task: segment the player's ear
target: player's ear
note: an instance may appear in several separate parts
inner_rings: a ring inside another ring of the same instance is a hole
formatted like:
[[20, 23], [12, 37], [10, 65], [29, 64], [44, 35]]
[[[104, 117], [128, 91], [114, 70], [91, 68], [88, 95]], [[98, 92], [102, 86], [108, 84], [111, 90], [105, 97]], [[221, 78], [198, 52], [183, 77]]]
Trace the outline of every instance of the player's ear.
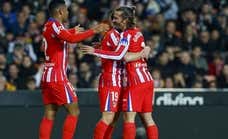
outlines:
[[58, 8], [57, 11], [60, 15], [63, 15], [63, 9], [62, 8]]

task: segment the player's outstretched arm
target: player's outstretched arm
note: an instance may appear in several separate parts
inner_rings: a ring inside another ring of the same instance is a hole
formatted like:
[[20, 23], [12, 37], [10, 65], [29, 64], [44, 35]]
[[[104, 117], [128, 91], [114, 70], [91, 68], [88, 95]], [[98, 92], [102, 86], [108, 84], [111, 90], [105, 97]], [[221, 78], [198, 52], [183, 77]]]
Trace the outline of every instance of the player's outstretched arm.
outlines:
[[71, 33], [79, 33], [84, 31], [86, 30], [82, 27], [80, 27], [80, 24], [76, 26], [67, 30]]
[[55, 23], [54, 25], [53, 23], [53, 28], [56, 33], [58, 38], [60, 38], [62, 40], [72, 43], [76, 43], [84, 40], [92, 36], [96, 33], [101, 33], [99, 32], [107, 31], [109, 28], [109, 26], [105, 24], [100, 24], [95, 26], [90, 29], [83, 32], [76, 33], [72, 33], [69, 31], [60, 26], [58, 28]]
[[100, 33], [108, 31], [110, 28], [111, 27], [107, 24], [103, 23], [96, 25], [91, 28], [95, 33]]
[[90, 46], [83, 46], [80, 48], [83, 53], [88, 54], [94, 55], [99, 57], [107, 59], [118, 60], [122, 59], [125, 54], [126, 54], [127, 50], [128, 49], [124, 50], [125, 47], [121, 46], [120, 48], [115, 51], [109, 51], [98, 49], [96, 49]]
[[108, 51], [99, 49], [95, 49], [89, 46], [87, 46], [81, 47], [82, 52], [84, 52], [86, 54], [90, 54], [95, 55], [102, 58], [107, 59], [117, 60], [121, 60], [127, 52], [129, 47], [130, 37], [130, 35], [127, 35], [127, 37], [123, 37], [121, 38], [117, 48], [115, 51]]

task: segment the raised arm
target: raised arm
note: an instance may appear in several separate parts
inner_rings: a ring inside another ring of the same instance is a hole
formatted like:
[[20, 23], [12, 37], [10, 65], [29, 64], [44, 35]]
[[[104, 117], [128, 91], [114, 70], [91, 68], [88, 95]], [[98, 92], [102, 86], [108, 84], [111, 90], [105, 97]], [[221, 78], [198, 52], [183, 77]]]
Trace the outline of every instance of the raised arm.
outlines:
[[96, 33], [102, 32], [107, 30], [108, 27], [104, 24], [101, 24], [96, 26], [91, 29], [87, 30], [83, 32], [76, 33], [72, 33], [66, 29], [61, 25], [56, 26], [58, 25], [55, 23], [53, 23], [52, 26], [53, 30], [55, 31], [56, 35], [59, 39], [64, 40], [71, 43], [76, 43], [84, 40], [92, 36]]
[[84, 28], [82, 27], [79, 26], [81, 25], [78, 25], [74, 27], [67, 30], [71, 33], [75, 33], [84, 32]]

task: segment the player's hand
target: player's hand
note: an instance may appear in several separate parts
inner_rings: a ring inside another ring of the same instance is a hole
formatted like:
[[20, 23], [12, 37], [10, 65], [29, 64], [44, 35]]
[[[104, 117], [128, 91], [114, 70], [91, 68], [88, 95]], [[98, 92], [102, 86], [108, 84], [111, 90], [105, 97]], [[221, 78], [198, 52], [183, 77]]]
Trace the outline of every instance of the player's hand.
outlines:
[[92, 47], [87, 45], [84, 45], [80, 47], [80, 49], [84, 54], [88, 54], [93, 55], [95, 51], [96, 50]]
[[101, 47], [101, 43], [99, 42], [93, 42], [92, 44], [94, 48], [99, 49]]
[[151, 49], [149, 46], [148, 46], [144, 47], [144, 48], [141, 52], [141, 57], [144, 58], [148, 59], [149, 57], [149, 56]]
[[111, 27], [107, 24], [102, 23], [97, 25], [96, 24], [93, 28], [92, 26], [92, 31], [93, 29], [95, 33], [99, 33], [108, 31], [110, 28]]
[[77, 32], [83, 32], [84, 30], [84, 28], [79, 26], [81, 25], [80, 24], [74, 27], [76, 33]]

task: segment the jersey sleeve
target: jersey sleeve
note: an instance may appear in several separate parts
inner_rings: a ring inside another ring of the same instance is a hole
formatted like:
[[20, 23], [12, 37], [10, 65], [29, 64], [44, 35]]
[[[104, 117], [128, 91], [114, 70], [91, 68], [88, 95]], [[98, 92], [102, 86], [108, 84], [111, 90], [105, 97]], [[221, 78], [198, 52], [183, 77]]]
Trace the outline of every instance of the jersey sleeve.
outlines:
[[75, 28], [71, 28], [66, 31], [68, 31], [73, 34], [77, 32], [76, 31]]
[[91, 30], [91, 29], [84, 32], [76, 33], [72, 33], [66, 29], [60, 24], [58, 24], [54, 22], [52, 25], [53, 31], [54, 29], [55, 34], [59, 39], [72, 43], [74, 43], [82, 41], [94, 35], [95, 34], [93, 30]]
[[121, 35], [120, 40], [118, 46], [115, 51], [107, 51], [99, 49], [95, 49], [95, 50], [94, 54], [99, 57], [106, 59], [118, 60], [122, 59], [128, 50], [130, 43], [131, 35], [129, 34], [124, 35], [122, 32]]

